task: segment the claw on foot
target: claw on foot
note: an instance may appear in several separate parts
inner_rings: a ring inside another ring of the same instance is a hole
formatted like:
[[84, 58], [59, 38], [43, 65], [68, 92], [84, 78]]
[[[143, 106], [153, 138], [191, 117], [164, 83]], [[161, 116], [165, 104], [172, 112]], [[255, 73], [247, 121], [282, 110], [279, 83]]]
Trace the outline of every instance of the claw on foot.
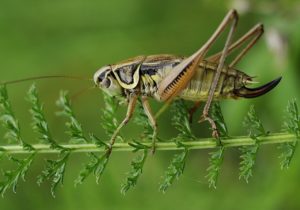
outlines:
[[155, 143], [153, 144], [152, 145], [151, 150], [151, 154], [154, 155], [156, 151], [156, 147]]
[[208, 121], [210, 123], [212, 131], [212, 137], [216, 139], [217, 140], [219, 145], [222, 145], [222, 141], [221, 143], [219, 132], [215, 123], [213, 119], [210, 118], [207, 114], [203, 114], [200, 118], [201, 119], [197, 122], [201, 123], [205, 121]]
[[213, 129], [212, 136], [213, 137], [215, 138], [218, 139], [220, 138], [219, 133], [217, 129], [215, 129], [214, 131]]

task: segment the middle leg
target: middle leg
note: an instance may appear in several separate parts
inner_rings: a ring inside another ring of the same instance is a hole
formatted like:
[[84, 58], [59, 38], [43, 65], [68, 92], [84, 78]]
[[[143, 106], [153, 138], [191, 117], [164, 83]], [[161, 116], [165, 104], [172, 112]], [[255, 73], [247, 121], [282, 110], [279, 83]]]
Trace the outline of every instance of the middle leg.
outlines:
[[145, 112], [153, 129], [152, 142], [152, 154], [156, 153], [155, 152], [155, 147], [157, 132], [157, 124], [154, 116], [153, 115], [150, 105], [148, 101], [148, 97], [146, 96], [142, 96], [142, 104]]

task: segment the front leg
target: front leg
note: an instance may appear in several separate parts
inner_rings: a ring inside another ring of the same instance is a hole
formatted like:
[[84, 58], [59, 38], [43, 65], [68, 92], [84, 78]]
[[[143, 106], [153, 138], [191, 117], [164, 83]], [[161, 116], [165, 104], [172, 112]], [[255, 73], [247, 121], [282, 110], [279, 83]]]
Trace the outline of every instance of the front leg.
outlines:
[[137, 100], [137, 96], [138, 97], [135, 93], [131, 93], [130, 95], [129, 93], [128, 99], [129, 101], [126, 116], [119, 126], [117, 128], [113, 134], [110, 140], [109, 146], [109, 154], [112, 150], [112, 146], [114, 145], [116, 138], [120, 131], [123, 126], [127, 124], [130, 119], [131, 118], [134, 111]]

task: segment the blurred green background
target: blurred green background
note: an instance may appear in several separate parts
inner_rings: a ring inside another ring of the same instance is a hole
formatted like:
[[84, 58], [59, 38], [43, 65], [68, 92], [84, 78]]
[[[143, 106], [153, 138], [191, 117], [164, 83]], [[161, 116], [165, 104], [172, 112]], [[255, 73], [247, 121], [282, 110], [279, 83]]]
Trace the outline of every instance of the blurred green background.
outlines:
[[[246, 134], [242, 121], [250, 105], [254, 104], [259, 115], [267, 130], [271, 131], [280, 131], [284, 117], [284, 110], [289, 99], [299, 98], [300, 32], [300, 2], [295, 0], [267, 1], [251, 1], [245, 0], [223, 1], [193, 0], [188, 1], [174, 0], [164, 0], [90, 1], [78, 0], [42, 1], [0, 0], [0, 80], [11, 80], [33, 76], [62, 74], [92, 78], [94, 72], [103, 65], [116, 62], [133, 56], [166, 53], [182, 55], [189, 55], [199, 48], [210, 36], [230, 8], [236, 8], [240, 14], [240, 20], [236, 38], [244, 33], [257, 23], [262, 22], [265, 26], [265, 35], [237, 67], [251, 75], [257, 75], [260, 82], [267, 82], [281, 75], [283, 79], [279, 86], [267, 95], [253, 100], [225, 101], [221, 104], [226, 121], [232, 135]], [[209, 189], [205, 176], [208, 163], [208, 150], [192, 151], [188, 159], [184, 175], [164, 195], [158, 191], [159, 184], [174, 152], [158, 152], [147, 160], [143, 174], [136, 188], [124, 196], [119, 193], [120, 186], [130, 168], [130, 161], [134, 155], [130, 153], [114, 153], [99, 185], [95, 183], [94, 177], [91, 177], [82, 185], [74, 189], [73, 181], [88, 158], [83, 154], [73, 155], [67, 169], [64, 187], [58, 189], [56, 198], [51, 198], [50, 187], [46, 183], [40, 187], [36, 184], [36, 177], [43, 168], [45, 156], [40, 156], [34, 163], [28, 175], [25, 183], [20, 182], [16, 195], [10, 191], [0, 201], [1, 209], [133, 209], [300, 209], [299, 193], [300, 157], [298, 149], [289, 171], [280, 171], [278, 158], [279, 152], [276, 145], [262, 146], [258, 155], [253, 177], [248, 184], [238, 178], [239, 151], [235, 149], [227, 149], [217, 189]], [[69, 90], [72, 95], [93, 84], [86, 81], [59, 80], [36, 81], [46, 112], [54, 136], [62, 142], [66, 139], [64, 119], [55, 117], [55, 102], [61, 89]], [[93, 132], [101, 137], [105, 137], [104, 132], [100, 125], [101, 110], [103, 106], [101, 91], [94, 89], [82, 95], [73, 102], [74, 109], [86, 132]], [[20, 120], [24, 137], [33, 143], [36, 136], [30, 129], [29, 103], [23, 100], [31, 82], [9, 86], [9, 92], [16, 114]], [[159, 121], [160, 136], [167, 138], [174, 136], [174, 130], [170, 122], [170, 113], [165, 113]], [[131, 123], [121, 132], [128, 138], [138, 137], [141, 128], [137, 129], [135, 124]], [[210, 135], [207, 124], [198, 126], [195, 122], [193, 128], [198, 136], [205, 137]], [[212, 53], [222, 49], [223, 39], [212, 48]], [[1, 169], [12, 167], [3, 159]], [[125, 115], [125, 107], [118, 111], [120, 118]], [[162, 104], [151, 101], [156, 111]], [[5, 132], [1, 127], [1, 135]]]

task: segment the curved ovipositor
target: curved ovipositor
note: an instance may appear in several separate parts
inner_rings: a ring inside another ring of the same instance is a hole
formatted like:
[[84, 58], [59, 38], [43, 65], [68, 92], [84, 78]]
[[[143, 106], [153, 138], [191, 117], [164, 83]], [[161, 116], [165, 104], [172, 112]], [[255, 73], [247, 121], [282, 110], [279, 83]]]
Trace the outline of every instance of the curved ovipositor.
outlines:
[[234, 90], [234, 94], [239, 97], [248, 98], [253, 98], [258, 97], [267, 93], [275, 87], [277, 86], [280, 81], [281, 81], [282, 77], [280, 77], [266, 84], [259, 87], [254, 88], [250, 88], [246, 87], [245, 86], [238, 89]]

